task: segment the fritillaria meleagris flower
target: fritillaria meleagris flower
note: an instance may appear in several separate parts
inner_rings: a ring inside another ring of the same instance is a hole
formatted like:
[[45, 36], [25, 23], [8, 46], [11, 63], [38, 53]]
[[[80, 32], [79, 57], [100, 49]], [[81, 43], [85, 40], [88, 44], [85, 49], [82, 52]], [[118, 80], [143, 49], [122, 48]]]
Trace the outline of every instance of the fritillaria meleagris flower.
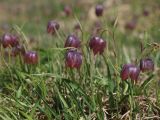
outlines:
[[37, 52], [33, 51], [27, 51], [24, 55], [24, 62], [27, 64], [37, 64], [38, 62], [38, 56]]
[[54, 33], [55, 35], [55, 33], [59, 28], [60, 26], [56, 21], [52, 20], [53, 21], [49, 21], [47, 27], [47, 32], [53, 35]]
[[103, 5], [99, 4], [97, 5], [96, 5], [95, 9], [95, 13], [98, 17], [103, 15], [103, 11], [104, 9]]
[[19, 45], [18, 37], [14, 35], [7, 33], [5, 33], [2, 37], [1, 42], [4, 48], [8, 47], [11, 46], [9, 47], [14, 47], [18, 45]]
[[140, 62], [140, 70], [143, 72], [149, 71], [153, 71], [154, 69], [154, 64], [153, 60], [149, 58], [144, 58], [146, 59], [141, 59]]
[[76, 50], [71, 50], [73, 49], [69, 50], [66, 52], [65, 61], [66, 66], [70, 68], [75, 68], [79, 69], [81, 67], [82, 61], [82, 54]]
[[121, 74], [121, 78], [122, 80], [126, 80], [130, 78], [132, 80], [137, 80], [139, 76], [140, 72], [140, 68], [132, 64], [125, 64], [122, 69]]
[[68, 16], [72, 14], [72, 8], [70, 6], [66, 5], [65, 7], [64, 5], [64, 11], [67, 17]]
[[132, 20], [130, 21], [125, 24], [125, 28], [128, 30], [134, 30], [136, 27], [136, 20]]
[[70, 47], [79, 48], [80, 46], [80, 42], [79, 38], [75, 35], [69, 35], [66, 40], [64, 48], [65, 47]]
[[106, 41], [99, 37], [92, 37], [89, 42], [89, 46], [91, 50], [92, 49], [95, 56], [97, 53], [102, 54], [103, 53], [105, 48], [106, 48]]

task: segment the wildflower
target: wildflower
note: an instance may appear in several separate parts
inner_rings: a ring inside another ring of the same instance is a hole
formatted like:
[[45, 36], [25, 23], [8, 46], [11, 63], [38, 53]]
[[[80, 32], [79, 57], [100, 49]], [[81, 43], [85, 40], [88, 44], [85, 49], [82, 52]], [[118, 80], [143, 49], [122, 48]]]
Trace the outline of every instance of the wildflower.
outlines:
[[92, 37], [90, 40], [89, 45], [91, 50], [92, 49], [95, 56], [97, 53], [102, 54], [103, 53], [105, 48], [106, 48], [106, 41], [99, 37]]
[[132, 20], [132, 21], [127, 22], [125, 26], [126, 29], [130, 30], [134, 30], [136, 27], [136, 20]]
[[64, 48], [65, 47], [70, 47], [79, 48], [80, 46], [80, 42], [79, 38], [75, 35], [69, 35], [66, 40]]
[[140, 72], [140, 68], [132, 64], [125, 64], [122, 69], [121, 74], [121, 79], [124, 80], [128, 79], [129, 78], [132, 80], [137, 80], [139, 76]]
[[79, 69], [82, 63], [82, 54], [79, 52], [75, 50], [68, 50], [66, 54], [66, 58], [64, 59], [66, 59], [65, 63], [67, 67], [71, 68], [75, 68]]
[[14, 35], [12, 35], [8, 33], [7, 33], [3, 35], [2, 38], [1, 42], [4, 48], [9, 47], [9, 46], [14, 47], [18, 45], [19, 44], [18, 37]]
[[95, 12], [95, 13], [98, 17], [103, 15], [103, 9], [104, 9], [103, 5], [100, 4], [96, 5]]
[[37, 52], [33, 51], [29, 51], [25, 53], [24, 56], [24, 62], [27, 64], [37, 64], [38, 62], [38, 56]]
[[64, 7], [64, 11], [66, 15], [67, 16], [71, 15], [72, 11], [71, 7], [67, 5]]
[[47, 27], [47, 32], [53, 34], [51, 35], [55, 34], [55, 32], [59, 29], [60, 25], [55, 21], [51, 20], [53, 21], [49, 21]]
[[144, 58], [146, 59], [141, 59], [140, 62], [140, 70], [143, 72], [149, 71], [153, 71], [154, 69], [154, 64], [153, 60], [149, 58]]

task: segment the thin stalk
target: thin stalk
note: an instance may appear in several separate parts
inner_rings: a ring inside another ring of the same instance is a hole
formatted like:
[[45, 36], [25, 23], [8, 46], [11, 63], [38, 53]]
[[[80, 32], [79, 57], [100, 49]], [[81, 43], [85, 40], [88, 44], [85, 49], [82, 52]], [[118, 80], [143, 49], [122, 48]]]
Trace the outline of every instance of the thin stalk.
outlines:
[[133, 111], [135, 107], [134, 100], [133, 91], [134, 93], [133, 89], [133, 85], [131, 79], [129, 82], [129, 87], [130, 93], [129, 97], [130, 107], [130, 120], [134, 119], [133, 118]]

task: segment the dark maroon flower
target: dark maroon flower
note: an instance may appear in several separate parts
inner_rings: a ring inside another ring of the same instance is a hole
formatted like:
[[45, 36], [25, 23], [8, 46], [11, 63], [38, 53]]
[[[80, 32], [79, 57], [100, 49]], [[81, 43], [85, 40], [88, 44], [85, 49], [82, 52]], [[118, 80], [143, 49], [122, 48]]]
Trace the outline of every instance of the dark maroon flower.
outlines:
[[70, 47], [79, 48], [80, 46], [80, 40], [79, 39], [76, 35], [72, 34], [74, 35], [69, 35], [66, 40], [64, 48], [65, 47]]
[[59, 25], [56, 21], [52, 20], [53, 21], [49, 21], [47, 27], [47, 32], [53, 34], [58, 30], [60, 26]]
[[19, 45], [19, 41], [17, 40], [20, 39], [16, 36], [14, 35], [11, 35], [12, 41], [11, 42], [11, 46], [14, 47]]
[[121, 79], [124, 80], [128, 79], [129, 78], [132, 80], [137, 80], [139, 76], [140, 72], [140, 68], [132, 64], [125, 64], [122, 69], [121, 74]]
[[151, 71], [155, 70], [154, 69], [154, 63], [152, 59], [148, 58], [144, 59], [141, 59], [140, 62], [140, 68], [142, 72]]
[[97, 53], [102, 54], [103, 53], [105, 48], [106, 48], [106, 41], [99, 37], [92, 37], [90, 40], [89, 45], [91, 50], [92, 49], [95, 56]]
[[72, 14], [72, 8], [70, 6], [66, 5], [64, 8], [64, 13], [65, 11], [66, 16], [68, 16]]
[[82, 54], [81, 53], [76, 51], [77, 50], [68, 50], [66, 54], [66, 58], [64, 59], [66, 59], [65, 63], [67, 67], [71, 68], [75, 68], [79, 69], [82, 63]]
[[103, 9], [104, 9], [103, 5], [100, 4], [96, 5], [95, 12], [95, 13], [98, 17], [103, 15]]
[[16, 57], [18, 55], [24, 55], [25, 53], [25, 48], [22, 46], [18, 45], [18, 46], [12, 48], [11, 52], [11, 56]]
[[149, 15], [149, 11], [146, 9], [144, 9], [143, 14], [144, 16], [148, 16]]
[[10, 34], [6, 33], [8, 34], [4, 34], [2, 37], [1, 42], [4, 48], [5, 48], [11, 45], [11, 40], [12, 42], [11, 38], [12, 39]]
[[14, 47], [18, 45], [19, 44], [18, 37], [14, 35], [12, 35], [8, 33], [7, 33], [3, 35], [2, 38], [1, 42], [4, 48], [9, 47], [9, 46]]
[[37, 64], [38, 62], [38, 56], [37, 52], [33, 51], [29, 51], [25, 53], [24, 56], [24, 62], [27, 64]]
[[134, 20], [127, 22], [125, 26], [126, 29], [130, 30], [134, 30], [136, 27], [136, 21]]

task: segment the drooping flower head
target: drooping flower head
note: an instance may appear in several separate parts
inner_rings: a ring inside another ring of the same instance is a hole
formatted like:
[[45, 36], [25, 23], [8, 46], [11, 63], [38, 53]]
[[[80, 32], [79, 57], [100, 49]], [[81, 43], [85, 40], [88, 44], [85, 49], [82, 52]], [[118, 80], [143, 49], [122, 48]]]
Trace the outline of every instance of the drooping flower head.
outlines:
[[104, 9], [103, 5], [100, 4], [96, 5], [95, 12], [95, 13], [98, 17], [103, 15], [103, 9]]
[[144, 9], [143, 11], [143, 15], [146, 16], [148, 16], [150, 14], [149, 11], [150, 10]]
[[105, 48], [106, 48], [106, 41], [101, 38], [96, 36], [97, 37], [92, 37], [89, 42], [89, 46], [91, 50], [92, 48], [94, 55], [99, 54], [97, 53], [102, 54], [103, 53]]
[[56, 21], [52, 20], [53, 21], [49, 21], [47, 27], [47, 32], [53, 35], [54, 33], [55, 35], [55, 33], [59, 28], [60, 26]]
[[155, 70], [154, 69], [154, 64], [153, 60], [149, 58], [144, 58], [146, 59], [141, 59], [140, 62], [140, 68], [142, 72], [151, 71]]
[[122, 69], [121, 72], [121, 78], [122, 80], [126, 80], [130, 78], [132, 80], [137, 80], [139, 76], [140, 72], [140, 68], [132, 64], [125, 64]]
[[2, 37], [2, 38], [1, 42], [4, 48], [8, 47], [11, 46], [9, 47], [14, 47], [18, 45], [19, 45], [18, 37], [16, 35], [8, 34], [10, 33], [5, 33]]
[[137, 24], [136, 20], [130, 20], [132, 21], [128, 21], [125, 25], [125, 29], [130, 30], [134, 30], [136, 28], [136, 24]]
[[70, 47], [79, 48], [80, 46], [80, 41], [78, 37], [76, 35], [72, 34], [73, 35], [69, 35], [66, 40], [64, 48], [65, 47]]
[[68, 16], [72, 14], [72, 9], [69, 5], [65, 5], [64, 7], [64, 11], [67, 17]]
[[27, 51], [24, 55], [24, 62], [27, 64], [37, 64], [38, 62], [38, 56], [37, 52], [33, 51]]
[[66, 66], [70, 68], [75, 68], [79, 69], [81, 67], [82, 61], [82, 54], [76, 50], [71, 50], [73, 49], [69, 50], [66, 52], [65, 61]]

